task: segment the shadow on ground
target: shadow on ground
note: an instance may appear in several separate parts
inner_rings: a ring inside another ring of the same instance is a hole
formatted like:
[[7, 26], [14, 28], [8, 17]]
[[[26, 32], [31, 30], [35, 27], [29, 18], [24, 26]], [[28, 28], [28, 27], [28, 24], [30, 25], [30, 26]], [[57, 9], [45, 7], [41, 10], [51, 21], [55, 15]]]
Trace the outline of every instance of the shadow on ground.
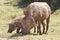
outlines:
[[[17, 37], [22, 36], [20, 37], [27, 36], [20, 33], [19, 34], [15, 33], [16, 34], [12, 34], [10, 37], [10, 38], [15, 37]], [[36, 36], [38, 34], [33, 33], [28, 34], [26, 35], [31, 35]]]
[[25, 36], [20, 33], [19, 34], [15, 33], [16, 34], [13, 34], [10, 36], [11, 38], [14, 37]]

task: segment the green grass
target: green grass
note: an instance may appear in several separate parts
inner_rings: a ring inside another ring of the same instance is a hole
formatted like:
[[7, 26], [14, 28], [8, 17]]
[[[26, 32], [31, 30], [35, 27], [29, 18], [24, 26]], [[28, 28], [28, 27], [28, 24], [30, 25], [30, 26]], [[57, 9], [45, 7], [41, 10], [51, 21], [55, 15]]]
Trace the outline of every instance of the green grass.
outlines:
[[[32, 32], [30, 35], [26, 35], [24, 36], [20, 34], [15, 34], [15, 30], [14, 32], [10, 34], [11, 33], [7, 33], [8, 28], [8, 24], [10, 20], [14, 19], [15, 17], [20, 16], [23, 14], [23, 9], [22, 8], [18, 8], [20, 9], [10, 6], [7, 7], [6, 5], [7, 8], [4, 7], [6, 6], [2, 7], [4, 9], [0, 9], [0, 11], [4, 11], [0, 13], [0, 35], [5, 36], [18, 37], [24, 37], [25, 39], [25, 37], [38, 38], [44, 39], [55, 40], [60, 40], [60, 13], [59, 15], [60, 11], [60, 10], [56, 11], [53, 15], [52, 13], [51, 16], [49, 27], [48, 35], [42, 34], [44, 35], [40, 35], [34, 34], [32, 30], [31, 32]], [[9, 10], [8, 11], [8, 9], [9, 9]]]
[[7, 33], [8, 28], [8, 24], [10, 20], [14, 19], [15, 17], [23, 15], [23, 8], [20, 8], [9, 5], [6, 5], [4, 4], [5, 0], [2, 0], [0, 3], [1, 7], [0, 5], [0, 36], [5, 36], [14, 37], [18, 37], [29, 38], [43, 40], [60, 40], [60, 10], [58, 10], [53, 14], [51, 14], [51, 17], [49, 26], [48, 35], [42, 34], [44, 35], [40, 35], [33, 33], [33, 30], [32, 30], [30, 35], [27, 35], [15, 34], [15, 30], [14, 32], [10, 34], [11, 33]]
[[12, 6], [1, 5], [0, 8], [0, 35], [8, 35], [7, 32], [8, 28], [8, 24], [10, 20], [14, 19], [15, 17], [23, 15], [23, 11], [22, 10], [24, 9]]

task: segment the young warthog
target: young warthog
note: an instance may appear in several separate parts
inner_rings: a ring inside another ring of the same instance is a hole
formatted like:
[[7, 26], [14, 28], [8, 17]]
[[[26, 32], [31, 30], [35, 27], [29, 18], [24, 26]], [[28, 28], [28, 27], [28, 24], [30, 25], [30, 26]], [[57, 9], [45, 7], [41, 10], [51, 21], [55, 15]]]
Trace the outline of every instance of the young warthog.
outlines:
[[16, 29], [17, 29], [16, 33], [19, 33], [20, 28], [22, 27], [21, 22], [21, 21], [25, 16], [24, 15], [22, 16], [16, 17], [16, 18], [9, 22], [9, 27], [8, 32], [11, 33]]
[[[25, 8], [24, 12], [25, 16], [29, 17], [33, 17], [33, 20], [37, 23], [38, 21], [37, 32], [39, 32], [39, 34], [42, 34], [41, 31], [41, 27], [40, 27], [42, 23], [43, 29], [43, 34], [45, 34], [47, 33], [48, 29], [49, 22], [50, 18], [51, 10], [49, 6], [46, 2], [34, 2], [32, 3]], [[45, 27], [46, 27], [46, 28], [45, 29]]]
[[17, 27], [17, 31], [15, 32], [19, 33], [20, 28], [21, 29], [21, 33], [24, 34], [29, 34], [30, 33], [30, 29], [34, 27], [35, 24], [34, 23], [33, 19], [30, 17], [29, 17], [22, 16], [18, 17], [13, 20], [9, 23], [9, 27], [8, 32], [11, 33], [13, 32], [11, 31], [14, 31]]

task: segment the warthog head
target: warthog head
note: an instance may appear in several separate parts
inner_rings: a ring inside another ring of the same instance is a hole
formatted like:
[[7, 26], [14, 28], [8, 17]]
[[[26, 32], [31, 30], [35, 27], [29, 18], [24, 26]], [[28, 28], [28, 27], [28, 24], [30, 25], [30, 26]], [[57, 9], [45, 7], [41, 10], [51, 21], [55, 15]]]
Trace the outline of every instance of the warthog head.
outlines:
[[16, 18], [11, 21], [10, 20], [8, 32], [11, 33], [17, 28], [20, 28], [21, 26], [21, 22], [20, 21], [24, 18], [24, 14], [23, 16], [16, 17]]
[[16, 29], [16, 24], [14, 23], [9, 23], [9, 27], [8, 32], [11, 33]]

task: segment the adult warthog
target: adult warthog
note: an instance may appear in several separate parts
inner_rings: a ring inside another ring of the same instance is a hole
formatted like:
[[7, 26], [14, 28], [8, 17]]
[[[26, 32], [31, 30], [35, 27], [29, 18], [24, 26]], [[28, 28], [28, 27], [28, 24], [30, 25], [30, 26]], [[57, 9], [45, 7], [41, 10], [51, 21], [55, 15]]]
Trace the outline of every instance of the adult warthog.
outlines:
[[42, 34], [41, 31], [41, 23], [43, 27], [43, 34], [47, 34], [49, 23], [50, 18], [51, 10], [50, 6], [45, 2], [34, 2], [32, 3], [25, 8], [24, 12], [25, 16], [29, 17], [33, 17], [34, 22], [37, 23], [38, 23], [37, 30], [37, 32], [41, 35]]

